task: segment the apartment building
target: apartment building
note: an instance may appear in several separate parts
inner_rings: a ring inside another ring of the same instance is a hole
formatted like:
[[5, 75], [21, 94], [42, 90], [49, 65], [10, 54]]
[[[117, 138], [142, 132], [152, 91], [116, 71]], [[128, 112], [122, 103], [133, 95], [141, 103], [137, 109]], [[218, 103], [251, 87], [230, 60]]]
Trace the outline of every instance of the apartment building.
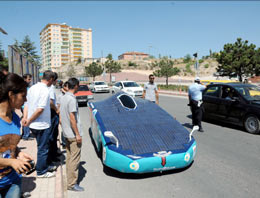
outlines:
[[80, 59], [83, 61], [88, 58], [92, 58], [92, 29], [73, 28], [64, 23], [62, 24], [47, 24], [40, 33], [40, 42], [42, 58], [42, 70], [51, 69], [55, 71], [63, 65], [65, 65], [70, 62], [74, 62]]
[[145, 53], [139, 52], [128, 52], [124, 53], [119, 56], [118, 55], [118, 60], [142, 60], [149, 57], [149, 55]]

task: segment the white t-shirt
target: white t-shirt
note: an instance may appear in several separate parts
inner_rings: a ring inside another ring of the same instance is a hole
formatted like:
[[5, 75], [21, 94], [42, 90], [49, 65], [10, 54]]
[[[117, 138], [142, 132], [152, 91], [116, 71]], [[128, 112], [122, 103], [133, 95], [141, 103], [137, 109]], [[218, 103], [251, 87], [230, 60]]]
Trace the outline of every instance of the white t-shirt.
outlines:
[[50, 99], [53, 100], [54, 105], [56, 106], [57, 102], [56, 100], [55, 87], [54, 85], [50, 85], [52, 86], [48, 87], [50, 95]]
[[40, 108], [44, 109], [40, 116], [33, 121], [29, 126], [30, 128], [35, 129], [41, 130], [46, 129], [50, 127], [51, 122], [50, 117], [51, 119], [50, 108], [50, 101], [49, 90], [46, 84], [42, 83], [43, 82], [38, 82], [38, 83], [34, 85], [28, 90], [27, 97], [27, 101], [24, 105], [28, 107], [28, 119], [30, 118], [35, 111], [39, 108]]
[[150, 101], [154, 102], [156, 101], [155, 92], [156, 91], [158, 91], [157, 85], [156, 83], [150, 84], [149, 82], [145, 84], [144, 87], [145, 92], [146, 90], [145, 98], [146, 100], [150, 100]]

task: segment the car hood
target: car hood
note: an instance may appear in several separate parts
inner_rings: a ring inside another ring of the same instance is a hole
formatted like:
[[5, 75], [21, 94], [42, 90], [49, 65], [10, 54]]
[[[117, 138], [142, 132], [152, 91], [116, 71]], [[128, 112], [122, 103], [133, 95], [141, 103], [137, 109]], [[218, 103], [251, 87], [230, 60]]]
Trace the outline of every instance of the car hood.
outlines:
[[107, 89], [108, 85], [94, 85], [94, 87], [106, 87]]
[[90, 91], [77, 91], [79, 92], [75, 93], [75, 96], [81, 96], [92, 95], [92, 92]]
[[137, 91], [143, 91], [143, 88], [141, 87], [124, 87], [123, 91], [124, 90], [128, 90]]

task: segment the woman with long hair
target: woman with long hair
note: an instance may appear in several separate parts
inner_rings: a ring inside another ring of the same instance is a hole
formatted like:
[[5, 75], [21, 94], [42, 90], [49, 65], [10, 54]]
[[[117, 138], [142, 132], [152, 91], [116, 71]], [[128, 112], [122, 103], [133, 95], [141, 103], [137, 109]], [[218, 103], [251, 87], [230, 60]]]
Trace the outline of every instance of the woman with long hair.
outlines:
[[5, 75], [0, 71], [0, 198], [4, 197], [9, 198], [21, 198], [21, 174], [26, 173], [31, 168], [32, 168], [29, 162], [32, 159], [28, 154], [21, 152], [17, 146], [21, 138], [20, 133], [20, 120], [19, 116], [15, 113], [15, 109], [21, 109], [21, 107], [26, 100], [27, 88], [27, 84], [22, 77], [16, 74], [12, 73]]

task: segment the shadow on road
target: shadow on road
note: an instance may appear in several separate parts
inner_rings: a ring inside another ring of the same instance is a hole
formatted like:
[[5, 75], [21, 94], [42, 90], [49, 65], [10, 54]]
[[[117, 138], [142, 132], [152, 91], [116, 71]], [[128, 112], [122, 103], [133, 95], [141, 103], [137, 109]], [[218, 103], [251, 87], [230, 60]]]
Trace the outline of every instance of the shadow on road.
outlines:
[[79, 174], [77, 175], [79, 175], [78, 179], [78, 183], [79, 183], [83, 180], [87, 173], [87, 170], [82, 166], [87, 163], [85, 161], [81, 161], [79, 165]]
[[122, 179], [144, 179], [161, 176], [167, 175], [180, 173], [188, 169], [192, 166], [193, 162], [189, 165], [190, 166], [180, 169], [171, 170], [160, 172], [146, 173], [140, 174], [126, 173], [122, 173], [113, 169], [110, 168], [106, 166], [102, 166], [104, 167], [103, 169], [104, 173], [108, 176], [114, 177]]
[[190, 123], [185, 123], [181, 125], [187, 128], [192, 129], [193, 127], [194, 126]]
[[36, 177], [30, 176], [32, 177], [22, 177], [22, 181], [21, 188], [22, 193], [27, 192], [32, 192], [36, 187], [36, 182], [35, 184]]

